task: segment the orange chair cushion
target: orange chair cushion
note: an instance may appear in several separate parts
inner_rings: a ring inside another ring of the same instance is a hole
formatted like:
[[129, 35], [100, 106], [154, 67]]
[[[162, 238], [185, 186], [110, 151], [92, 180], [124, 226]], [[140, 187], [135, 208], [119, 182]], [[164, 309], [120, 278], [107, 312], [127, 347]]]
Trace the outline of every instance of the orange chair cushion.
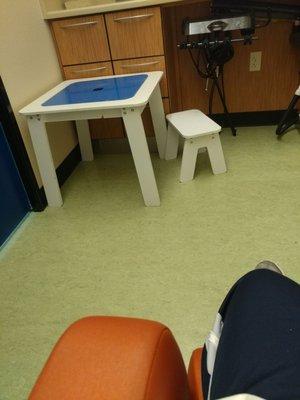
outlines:
[[199, 348], [193, 351], [190, 361], [188, 371], [188, 379], [190, 391], [190, 399], [193, 400], [204, 400], [203, 393], [202, 385], [201, 370], [201, 362], [202, 358], [203, 348]]
[[188, 384], [186, 372], [180, 351], [172, 334], [168, 328], [159, 323], [145, 320], [114, 317], [87, 317], [76, 322], [67, 329], [55, 346], [30, 395], [29, 400], [166, 400], [188, 400]]

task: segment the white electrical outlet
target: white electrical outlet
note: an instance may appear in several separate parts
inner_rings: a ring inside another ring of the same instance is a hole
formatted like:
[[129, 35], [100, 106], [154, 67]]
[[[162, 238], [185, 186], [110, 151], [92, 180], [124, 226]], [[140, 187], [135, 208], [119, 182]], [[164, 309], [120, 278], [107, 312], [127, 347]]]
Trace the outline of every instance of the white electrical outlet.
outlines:
[[253, 72], [254, 71], [259, 71], [261, 70], [261, 66], [262, 52], [260, 51], [256, 52], [251, 52], [250, 54], [250, 58], [249, 71]]

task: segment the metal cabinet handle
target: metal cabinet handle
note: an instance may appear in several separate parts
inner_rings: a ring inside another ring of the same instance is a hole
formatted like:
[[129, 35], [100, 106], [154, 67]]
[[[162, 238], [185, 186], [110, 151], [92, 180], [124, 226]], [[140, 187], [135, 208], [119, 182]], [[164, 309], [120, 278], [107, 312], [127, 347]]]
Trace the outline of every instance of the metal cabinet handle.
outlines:
[[152, 13], [148, 13], [150, 14], [144, 14], [132, 16], [116, 18], [113, 19], [114, 22], [124, 23], [129, 22], [134, 22], [138, 20], [146, 19], [151, 17], [155, 15]]
[[66, 25], [61, 26], [61, 28], [66, 29], [71, 28], [75, 28], [85, 26], [95, 25], [99, 22], [97, 21], [89, 21], [85, 22], [77, 23]]
[[107, 66], [103, 66], [101, 67], [93, 68], [89, 69], [77, 70], [74, 71], [74, 73], [83, 73], [87, 72], [98, 71], [107, 69]]
[[122, 68], [128, 68], [141, 67], [153, 65], [159, 64], [159, 61], [154, 61], [152, 62], [148, 62], [136, 64], [133, 64], [121, 65]]

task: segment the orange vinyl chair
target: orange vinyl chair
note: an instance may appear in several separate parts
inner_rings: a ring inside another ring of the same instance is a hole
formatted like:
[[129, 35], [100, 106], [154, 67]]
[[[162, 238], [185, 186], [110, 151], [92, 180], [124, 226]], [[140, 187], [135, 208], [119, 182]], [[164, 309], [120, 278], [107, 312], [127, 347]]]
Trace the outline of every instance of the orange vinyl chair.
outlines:
[[201, 374], [201, 363], [203, 351], [203, 348], [199, 348], [195, 350], [194, 350], [191, 357], [188, 370], [188, 379], [190, 391], [190, 400], [204, 400], [203, 394]]
[[[30, 400], [184, 400], [190, 399], [187, 375], [181, 353], [171, 332], [167, 327], [157, 322], [130, 318], [108, 317], [87, 317], [76, 322], [69, 327], [57, 342], [33, 388], [29, 397]], [[192, 399], [199, 400], [199, 396]]]

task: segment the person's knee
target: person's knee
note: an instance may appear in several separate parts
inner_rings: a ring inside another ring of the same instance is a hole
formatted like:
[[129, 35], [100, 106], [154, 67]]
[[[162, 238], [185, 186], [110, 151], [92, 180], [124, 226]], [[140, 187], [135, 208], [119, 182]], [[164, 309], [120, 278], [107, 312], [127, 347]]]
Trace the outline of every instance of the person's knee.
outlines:
[[266, 290], [267, 287], [272, 286], [270, 287], [277, 286], [285, 277], [275, 272], [265, 269], [259, 269], [257, 270], [253, 270], [248, 273], [241, 278], [239, 282], [238, 287], [244, 290], [260, 290], [258, 289]]

